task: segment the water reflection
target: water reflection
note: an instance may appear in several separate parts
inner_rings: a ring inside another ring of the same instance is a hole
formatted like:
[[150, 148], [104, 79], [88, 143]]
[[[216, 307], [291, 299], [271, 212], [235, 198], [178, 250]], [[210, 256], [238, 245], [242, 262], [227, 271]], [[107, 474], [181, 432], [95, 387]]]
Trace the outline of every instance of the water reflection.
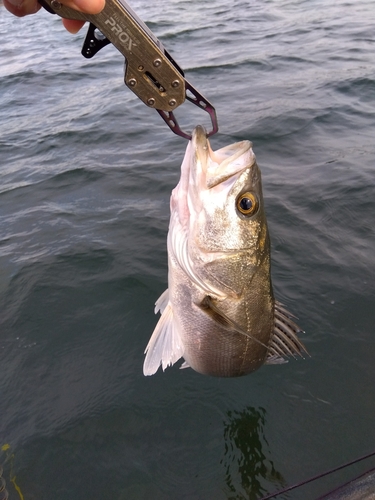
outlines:
[[225, 452], [221, 463], [225, 468], [225, 480], [227, 488], [227, 497], [231, 500], [245, 499], [254, 500], [258, 499], [265, 495], [267, 491], [264, 486], [264, 481], [275, 483], [280, 487], [285, 484], [283, 477], [275, 468], [272, 461], [268, 458], [269, 452], [269, 446], [264, 434], [265, 419], [266, 411], [262, 408], [247, 407], [240, 411], [227, 411], [228, 418], [224, 422], [224, 432]]

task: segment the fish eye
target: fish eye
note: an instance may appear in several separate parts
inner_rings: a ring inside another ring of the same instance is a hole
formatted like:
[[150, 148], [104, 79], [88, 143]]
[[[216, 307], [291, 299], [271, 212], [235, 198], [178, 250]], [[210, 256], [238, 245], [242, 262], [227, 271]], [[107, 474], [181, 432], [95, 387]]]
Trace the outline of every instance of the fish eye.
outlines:
[[257, 211], [258, 207], [258, 201], [256, 197], [253, 193], [247, 192], [245, 192], [239, 196], [236, 203], [237, 209], [240, 213], [247, 216], [251, 216], [252, 215]]

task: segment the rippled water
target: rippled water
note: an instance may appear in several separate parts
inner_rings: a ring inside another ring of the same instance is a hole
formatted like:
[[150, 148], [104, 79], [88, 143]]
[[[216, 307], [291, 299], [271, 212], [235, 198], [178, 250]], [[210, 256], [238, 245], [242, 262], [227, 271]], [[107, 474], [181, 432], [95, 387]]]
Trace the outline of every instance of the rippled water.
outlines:
[[[124, 86], [121, 55], [109, 46], [90, 61], [80, 55], [83, 33], [73, 37], [63, 30], [59, 19], [44, 12], [19, 20], [0, 7], [1, 58], [0, 73], [0, 366], [0, 457], [11, 500], [116, 499], [255, 499], [375, 449], [375, 339], [374, 220], [375, 198], [375, 47], [373, 1], [358, 0], [326, 2], [322, 0], [198, 1], [165, 0], [162, 4], [136, 0], [131, 4], [186, 71], [187, 78], [216, 106], [221, 132], [211, 140], [214, 149], [242, 139], [251, 139], [263, 174], [264, 192], [272, 242], [273, 280], [277, 297], [298, 316], [311, 359], [262, 368], [254, 374], [238, 379], [215, 379], [175, 367], [146, 379], [142, 374], [143, 352], [156, 323], [152, 305], [167, 285], [166, 239], [170, 192], [177, 182], [186, 141], [173, 135], [155, 112], [147, 108]], [[285, 495], [283, 499], [313, 499], [374, 465], [363, 463]], [[185, 113], [194, 125], [198, 120], [188, 106]]]

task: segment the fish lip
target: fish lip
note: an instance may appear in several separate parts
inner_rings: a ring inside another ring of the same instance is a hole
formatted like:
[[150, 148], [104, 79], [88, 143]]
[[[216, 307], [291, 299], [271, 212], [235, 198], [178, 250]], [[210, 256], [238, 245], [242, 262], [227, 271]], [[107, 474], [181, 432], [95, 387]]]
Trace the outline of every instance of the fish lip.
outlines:
[[210, 148], [207, 133], [205, 129], [202, 125], [197, 125], [194, 129], [192, 135], [192, 141], [193, 147], [198, 158], [202, 163], [207, 163]]
[[197, 144], [200, 142], [207, 144], [208, 139], [207, 137], [207, 133], [205, 129], [202, 125], [197, 125], [194, 129], [192, 135], [192, 141], [196, 143]]

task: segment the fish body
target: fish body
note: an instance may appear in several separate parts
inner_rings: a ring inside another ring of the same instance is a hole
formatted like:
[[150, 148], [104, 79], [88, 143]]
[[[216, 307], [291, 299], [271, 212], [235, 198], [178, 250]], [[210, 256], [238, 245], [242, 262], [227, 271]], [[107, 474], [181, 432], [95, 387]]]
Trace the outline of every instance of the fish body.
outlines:
[[180, 181], [171, 194], [171, 216], [168, 237], [168, 288], [156, 302], [155, 312], [160, 311], [161, 316], [147, 347], [144, 365], [144, 375], [153, 375], [161, 364], [164, 369], [182, 357], [186, 360], [182, 367], [189, 366], [199, 373], [216, 376], [231, 377], [244, 375], [254, 371], [263, 364], [283, 362], [285, 356], [300, 354], [305, 350], [297, 336], [299, 329], [288, 312], [274, 299], [270, 270], [270, 243], [262, 193], [261, 174], [249, 141], [244, 141], [225, 147], [213, 153], [203, 127], [198, 126], [194, 131], [182, 164]]

